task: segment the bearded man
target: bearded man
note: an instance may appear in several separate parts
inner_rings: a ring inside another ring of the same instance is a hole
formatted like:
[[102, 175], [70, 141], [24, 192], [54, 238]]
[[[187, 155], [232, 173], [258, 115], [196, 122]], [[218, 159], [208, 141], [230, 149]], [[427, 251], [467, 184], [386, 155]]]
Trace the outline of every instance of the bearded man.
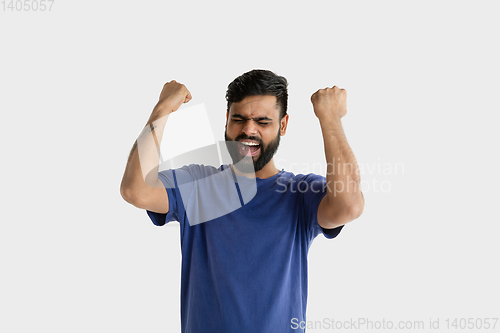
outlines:
[[337, 236], [345, 224], [358, 218], [363, 211], [364, 203], [356, 160], [343, 132], [341, 119], [346, 113], [346, 91], [335, 86], [317, 91], [311, 97], [314, 113], [319, 120], [323, 136], [327, 168], [326, 175], [298, 175], [276, 168], [273, 157], [278, 148], [281, 136], [285, 135], [289, 118], [287, 111], [287, 79], [267, 70], [253, 70], [240, 76], [230, 83], [226, 94], [227, 104], [225, 139], [233, 164], [217, 167], [192, 164], [176, 169], [158, 172], [158, 153], [168, 115], [193, 98], [186, 86], [173, 80], [165, 84], [146, 126], [132, 149], [121, 184], [121, 196], [134, 206], [145, 210], [155, 225], [160, 226], [177, 220], [180, 224], [182, 261], [181, 282], [181, 320], [182, 332], [301, 332], [304, 328], [307, 299], [307, 252], [314, 238], [320, 234], [330, 239]]

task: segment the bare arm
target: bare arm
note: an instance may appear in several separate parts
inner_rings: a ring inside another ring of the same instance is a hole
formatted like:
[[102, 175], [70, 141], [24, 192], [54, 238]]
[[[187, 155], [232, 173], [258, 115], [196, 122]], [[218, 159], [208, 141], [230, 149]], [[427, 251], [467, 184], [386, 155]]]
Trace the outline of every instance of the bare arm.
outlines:
[[141, 132], [131, 150], [122, 180], [120, 190], [121, 195], [126, 201], [139, 208], [161, 213], [167, 213], [169, 209], [168, 198], [164, 186], [158, 178], [159, 154], [160, 145], [165, 127], [169, 114], [177, 110], [183, 103], [187, 103], [191, 99], [191, 95], [185, 86], [174, 81], [165, 84], [160, 95], [160, 98], [143, 130]]
[[319, 120], [324, 140], [325, 155], [327, 162], [327, 193], [321, 202], [318, 209], [318, 223], [324, 228], [334, 228], [358, 218], [362, 213], [364, 206], [364, 198], [360, 188], [359, 168], [353, 152], [348, 143], [342, 126], [341, 119], [346, 113], [346, 91], [335, 86], [331, 88], [318, 90], [311, 98], [315, 113]]

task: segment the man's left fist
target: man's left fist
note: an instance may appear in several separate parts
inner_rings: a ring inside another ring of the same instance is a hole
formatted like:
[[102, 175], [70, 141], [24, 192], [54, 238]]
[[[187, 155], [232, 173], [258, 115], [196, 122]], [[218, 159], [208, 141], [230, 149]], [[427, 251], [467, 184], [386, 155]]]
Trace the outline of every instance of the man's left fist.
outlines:
[[339, 119], [346, 115], [347, 111], [346, 107], [346, 103], [347, 93], [345, 89], [341, 89], [336, 86], [334, 86], [331, 88], [320, 89], [311, 96], [311, 101], [313, 105], [314, 111], [317, 117], [321, 120], [327, 117], [332, 117], [335, 119]]

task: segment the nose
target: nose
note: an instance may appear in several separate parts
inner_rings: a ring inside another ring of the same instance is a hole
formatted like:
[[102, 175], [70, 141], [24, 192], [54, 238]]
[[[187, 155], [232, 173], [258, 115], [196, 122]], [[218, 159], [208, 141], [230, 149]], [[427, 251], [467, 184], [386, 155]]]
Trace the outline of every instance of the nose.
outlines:
[[257, 134], [257, 124], [252, 120], [250, 119], [246, 121], [244, 126], [243, 127], [242, 132], [246, 134], [248, 136], [253, 136]]

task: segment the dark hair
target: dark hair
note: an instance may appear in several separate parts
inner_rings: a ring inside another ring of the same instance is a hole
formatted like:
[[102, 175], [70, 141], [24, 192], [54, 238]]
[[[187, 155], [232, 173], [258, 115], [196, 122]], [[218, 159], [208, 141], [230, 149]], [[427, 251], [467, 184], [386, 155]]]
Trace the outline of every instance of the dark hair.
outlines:
[[287, 114], [287, 101], [288, 97], [287, 88], [288, 84], [286, 78], [279, 76], [268, 70], [255, 69], [243, 74], [232, 81], [229, 85], [226, 93], [227, 109], [229, 111], [231, 104], [239, 102], [248, 96], [265, 95], [275, 96], [277, 99], [277, 103], [280, 107], [280, 119]]

